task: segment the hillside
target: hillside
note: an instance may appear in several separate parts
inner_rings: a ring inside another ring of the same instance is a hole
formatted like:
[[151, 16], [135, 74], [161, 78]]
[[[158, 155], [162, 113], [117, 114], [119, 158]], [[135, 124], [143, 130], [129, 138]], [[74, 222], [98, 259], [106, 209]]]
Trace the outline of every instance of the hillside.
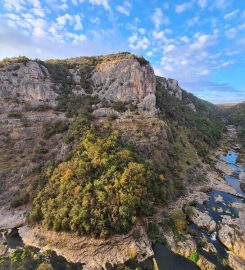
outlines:
[[240, 142], [241, 142], [244, 147], [245, 145], [245, 102], [238, 104], [229, 108], [224, 109], [224, 114], [227, 119], [228, 119], [228, 123], [234, 125], [238, 128]]
[[[116, 263], [130, 259], [128, 246], [132, 246], [137, 256], [141, 261], [153, 254], [151, 248], [144, 250], [143, 245], [149, 246], [149, 238], [154, 242], [151, 232], [151, 222], [158, 209], [166, 206], [179, 196], [184, 194], [190, 185], [198, 185], [206, 179], [200, 168], [205, 161], [211, 163], [209, 153], [219, 145], [224, 127], [221, 120], [220, 110], [213, 105], [196, 97], [182, 89], [175, 80], [155, 76], [151, 65], [143, 58], [127, 53], [121, 53], [105, 56], [72, 58], [64, 60], [32, 60], [24, 57], [4, 60], [0, 63], [0, 138], [0, 198], [1, 206], [0, 213], [9, 217], [0, 224], [2, 230], [17, 227], [28, 223], [31, 228], [43, 228], [41, 232], [57, 232], [66, 237], [71, 233], [84, 239], [99, 237], [100, 245], [110, 246], [110, 253], [104, 254], [101, 264], [112, 257]], [[76, 261], [84, 259], [89, 265], [92, 255], [79, 258], [75, 250], [69, 259]], [[122, 234], [120, 256], [115, 238]], [[90, 251], [93, 255], [97, 253], [91, 243]], [[129, 232], [129, 238], [123, 238]], [[65, 246], [67, 253], [69, 248]]]

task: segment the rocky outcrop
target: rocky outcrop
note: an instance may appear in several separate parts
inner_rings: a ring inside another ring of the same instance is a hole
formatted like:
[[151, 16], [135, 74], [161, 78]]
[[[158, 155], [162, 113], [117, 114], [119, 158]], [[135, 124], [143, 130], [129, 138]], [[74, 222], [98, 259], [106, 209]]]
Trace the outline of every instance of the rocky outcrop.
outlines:
[[[93, 75], [91, 79], [93, 83], [95, 90], [93, 94], [111, 101], [134, 102], [137, 104], [142, 102], [147, 99], [149, 99], [149, 95], [155, 95], [156, 85], [154, 72], [152, 68], [149, 64], [142, 65], [135, 59], [126, 59], [124, 60], [116, 60], [98, 64]], [[151, 110], [152, 105], [150, 102], [150, 107], [145, 108]], [[145, 101], [145, 106], [149, 105]]]
[[193, 112], [197, 112], [195, 105], [192, 103], [188, 103], [186, 106], [192, 110]]
[[171, 249], [172, 249], [172, 251], [181, 255], [187, 258], [191, 256], [191, 254], [197, 251], [197, 246], [196, 242], [192, 239], [188, 239], [184, 241], [180, 241], [173, 245]]
[[245, 268], [245, 261], [242, 260], [238, 257], [231, 253], [229, 253], [228, 258], [228, 263], [231, 268], [235, 270], [244, 270]]
[[103, 117], [112, 116], [112, 115], [117, 117], [120, 114], [117, 111], [111, 108], [100, 108], [95, 110], [94, 110], [92, 114], [96, 117]]
[[216, 268], [216, 266], [205, 258], [206, 257], [200, 256], [199, 260], [198, 258], [197, 264], [201, 269], [202, 270], [215, 270]]
[[25, 244], [38, 247], [44, 250], [51, 249], [57, 252], [57, 254], [65, 257], [68, 261], [75, 262], [80, 262], [85, 264], [84, 269], [87, 270], [98, 270], [105, 266], [106, 263], [114, 264], [123, 263], [129, 259], [129, 258], [136, 257], [140, 263], [149, 257], [153, 256], [153, 251], [151, 247], [151, 244], [142, 226], [137, 228], [140, 235], [137, 241], [132, 236], [133, 231], [124, 235], [115, 235], [107, 239], [96, 239], [92, 237], [78, 236], [70, 233], [49, 231], [41, 227], [31, 228], [26, 226], [19, 229], [19, 233]]
[[215, 166], [217, 170], [218, 170], [225, 174], [230, 176], [233, 175], [234, 171], [234, 170], [230, 165], [223, 161], [219, 160], [216, 164]]
[[[21, 110], [27, 105], [33, 107], [37, 106], [41, 104], [55, 105], [55, 100], [57, 96], [51, 88], [52, 85], [48, 71], [45, 67], [33, 61], [29, 61], [26, 63], [12, 63], [6, 67], [0, 68], [0, 98], [1, 104], [6, 106], [1, 106], [1, 112], [5, 111], [16, 110]], [[7, 100], [7, 102], [3, 104], [3, 100]], [[7, 103], [11, 103], [10, 105]]]
[[175, 97], [180, 100], [182, 100], [182, 88], [179, 87], [178, 82], [177, 80], [164, 78], [165, 77], [157, 77], [157, 85], [162, 89], [166, 90], [170, 95]]
[[190, 217], [191, 221], [197, 225], [199, 227], [205, 229], [210, 233], [214, 232], [216, 229], [216, 222], [206, 213], [204, 213], [200, 211], [195, 208], [194, 207], [192, 215]]
[[242, 226], [236, 222], [236, 223], [232, 225], [233, 224], [227, 225], [229, 224], [222, 224], [218, 232], [218, 238], [227, 249], [233, 252], [236, 256], [245, 261], [245, 233], [244, 228], [240, 227]]

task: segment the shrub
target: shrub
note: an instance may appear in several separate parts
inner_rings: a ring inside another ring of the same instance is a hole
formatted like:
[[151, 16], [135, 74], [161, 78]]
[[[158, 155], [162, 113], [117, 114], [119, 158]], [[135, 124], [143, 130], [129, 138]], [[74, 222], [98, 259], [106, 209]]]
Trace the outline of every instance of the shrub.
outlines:
[[37, 270], [53, 270], [53, 268], [49, 263], [45, 262], [41, 263], [38, 267]]
[[30, 197], [28, 193], [24, 191], [25, 192], [21, 192], [19, 195], [15, 196], [11, 202], [10, 206], [13, 208], [16, 208], [29, 202]]
[[53, 122], [53, 121], [45, 123], [43, 126], [42, 136], [44, 139], [48, 139], [54, 135], [60, 133], [62, 133], [68, 130], [69, 125], [67, 121], [63, 120], [58, 120]]
[[115, 114], [110, 114], [109, 116], [109, 120], [113, 121], [114, 120], [118, 118], [119, 117]]
[[140, 231], [137, 229], [135, 229], [132, 234], [132, 235], [135, 240], [139, 240], [140, 238]]
[[173, 222], [174, 225], [177, 230], [182, 233], [185, 231], [186, 231], [187, 225], [186, 216], [182, 210], [183, 209], [177, 209], [175, 210], [171, 213], [170, 217]]
[[22, 113], [17, 111], [12, 111], [8, 113], [8, 117], [11, 118], [15, 118], [20, 119], [22, 117]]
[[200, 256], [197, 252], [193, 252], [188, 258], [190, 260], [194, 262], [195, 263], [197, 263], [198, 259], [199, 261]]

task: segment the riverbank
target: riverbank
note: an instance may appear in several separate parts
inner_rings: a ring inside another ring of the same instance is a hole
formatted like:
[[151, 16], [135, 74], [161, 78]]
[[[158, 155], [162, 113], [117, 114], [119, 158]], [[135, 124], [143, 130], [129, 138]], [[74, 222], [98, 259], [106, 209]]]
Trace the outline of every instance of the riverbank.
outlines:
[[[198, 170], [204, 173], [206, 180], [204, 184], [194, 183], [188, 187], [188, 193], [169, 206], [166, 210], [159, 212], [156, 217], [161, 230], [161, 234], [165, 237], [167, 244], [172, 251], [185, 257], [195, 262], [202, 270], [217, 269], [221, 270], [230, 269], [240, 270], [245, 269], [244, 255], [245, 251], [244, 197], [245, 195], [240, 188], [239, 176], [240, 172], [245, 170], [236, 162], [241, 148], [236, 142], [236, 131], [233, 127], [229, 127], [227, 135], [225, 136], [221, 146], [213, 155], [212, 160], [212, 165], [206, 164], [200, 164]], [[176, 265], [170, 269], [178, 270], [181, 265]], [[164, 265], [160, 265], [160, 269], [165, 270]], [[167, 226], [170, 220], [172, 222], [171, 226]], [[160, 251], [165, 254], [164, 248]]]

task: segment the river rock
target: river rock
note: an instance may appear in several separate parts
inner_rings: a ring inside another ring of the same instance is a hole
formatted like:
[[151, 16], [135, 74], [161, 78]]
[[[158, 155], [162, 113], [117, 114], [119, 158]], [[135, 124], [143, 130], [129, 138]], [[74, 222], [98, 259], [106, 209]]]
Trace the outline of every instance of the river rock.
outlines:
[[7, 247], [6, 245], [2, 244], [0, 244], [0, 256], [2, 256], [6, 253]]
[[197, 262], [197, 265], [203, 270], [215, 270], [216, 268], [216, 266], [205, 258], [206, 257], [201, 256], [200, 257]]
[[209, 242], [208, 241], [205, 245], [205, 247], [203, 249], [208, 252], [211, 253], [217, 253], [217, 250], [213, 244]]
[[245, 172], [241, 172], [239, 175], [239, 180], [243, 182], [245, 182]]
[[236, 224], [221, 224], [220, 228], [218, 232], [218, 237], [219, 239], [226, 248], [231, 251], [242, 260], [245, 260], [245, 235], [244, 226], [243, 228], [241, 227], [243, 222], [245, 221], [238, 223], [238, 218]]
[[234, 169], [230, 165], [223, 161], [218, 161], [215, 166], [216, 168], [217, 169], [225, 174], [230, 176], [233, 175], [234, 171]]
[[195, 208], [193, 209], [193, 213], [190, 217], [191, 221], [197, 225], [199, 227], [205, 229], [210, 233], [214, 232], [216, 229], [216, 222], [206, 213], [204, 213], [200, 211]]
[[188, 239], [184, 241], [178, 241], [172, 249], [173, 252], [180, 254], [180, 255], [185, 257], [188, 258], [192, 253], [197, 251], [197, 246], [196, 242], [192, 239]]
[[245, 268], [245, 261], [242, 260], [238, 257], [231, 253], [229, 253], [228, 258], [228, 263], [231, 268], [235, 270], [244, 270]]

